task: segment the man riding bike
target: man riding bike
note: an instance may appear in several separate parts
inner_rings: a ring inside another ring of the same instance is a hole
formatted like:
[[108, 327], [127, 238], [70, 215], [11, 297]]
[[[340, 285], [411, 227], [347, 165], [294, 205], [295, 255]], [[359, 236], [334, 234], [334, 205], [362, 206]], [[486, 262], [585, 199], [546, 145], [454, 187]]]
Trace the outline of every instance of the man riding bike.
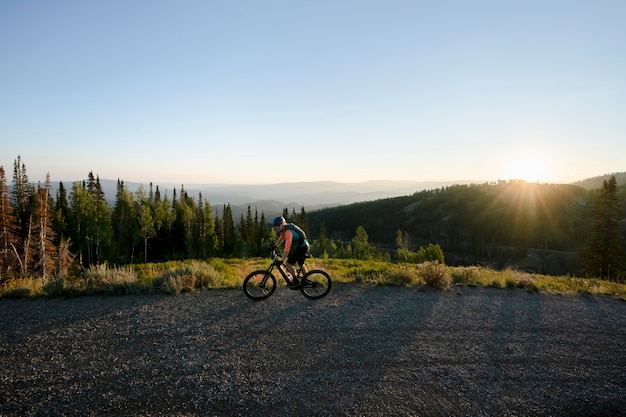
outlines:
[[284, 217], [280, 216], [272, 220], [272, 224], [279, 234], [279, 238], [275, 245], [277, 248], [280, 244], [284, 243], [282, 262], [287, 261], [285, 265], [292, 277], [292, 282], [288, 285], [290, 289], [299, 289], [299, 282], [296, 276], [297, 274], [295, 264], [297, 263], [301, 269], [302, 277], [306, 274], [308, 270], [304, 264], [309, 248], [309, 244], [305, 232], [299, 227], [292, 223], [287, 223]]

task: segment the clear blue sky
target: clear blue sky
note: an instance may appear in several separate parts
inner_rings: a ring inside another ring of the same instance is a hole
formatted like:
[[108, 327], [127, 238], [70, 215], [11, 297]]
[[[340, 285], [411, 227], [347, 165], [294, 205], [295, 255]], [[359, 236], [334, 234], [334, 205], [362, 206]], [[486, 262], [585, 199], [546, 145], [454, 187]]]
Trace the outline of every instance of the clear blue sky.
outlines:
[[85, 178], [90, 170], [104, 178], [160, 183], [266, 183], [328, 180], [356, 182], [378, 179], [413, 180], [492, 180], [518, 177], [564, 183], [626, 169], [626, 0], [421, 1], [417, 0], [220, 1], [198, 0], [65, 1], [1, 0], [0, 5], [0, 162], [11, 180], [14, 159], [20, 154], [32, 182], [43, 181], [48, 171], [52, 180], [70, 181]]

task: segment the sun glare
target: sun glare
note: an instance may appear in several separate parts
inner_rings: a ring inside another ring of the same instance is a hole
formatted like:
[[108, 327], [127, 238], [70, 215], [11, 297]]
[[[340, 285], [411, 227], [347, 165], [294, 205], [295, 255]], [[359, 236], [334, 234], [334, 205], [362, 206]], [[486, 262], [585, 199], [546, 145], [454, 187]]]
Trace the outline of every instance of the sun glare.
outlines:
[[507, 175], [508, 179], [513, 179], [524, 180], [527, 182], [548, 182], [553, 175], [552, 165], [550, 161], [542, 157], [534, 155], [526, 155], [512, 160], [510, 164], [507, 168]]

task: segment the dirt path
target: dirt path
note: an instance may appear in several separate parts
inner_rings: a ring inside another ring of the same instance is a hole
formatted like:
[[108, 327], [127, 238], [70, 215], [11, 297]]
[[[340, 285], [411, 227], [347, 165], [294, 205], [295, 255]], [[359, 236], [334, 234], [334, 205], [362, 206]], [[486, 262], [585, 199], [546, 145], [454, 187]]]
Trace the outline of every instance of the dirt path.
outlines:
[[307, 301], [298, 292], [282, 289], [265, 302], [251, 302], [238, 290], [207, 291], [174, 297], [155, 295], [42, 300], [0, 300], [0, 416], [83, 416], [87, 415], [168, 416], [254, 415], [259, 416], [313, 415], [355, 416], [460, 415], [475, 416], [622, 415], [626, 414], [626, 303], [606, 297], [530, 294], [523, 291], [473, 288], [443, 292], [401, 288], [337, 285], [325, 300]]

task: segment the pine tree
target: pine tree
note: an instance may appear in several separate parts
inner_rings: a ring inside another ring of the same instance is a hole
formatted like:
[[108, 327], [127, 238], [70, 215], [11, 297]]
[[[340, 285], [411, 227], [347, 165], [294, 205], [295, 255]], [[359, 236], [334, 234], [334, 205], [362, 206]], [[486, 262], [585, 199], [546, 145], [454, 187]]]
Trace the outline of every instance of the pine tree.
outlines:
[[624, 264], [626, 256], [623, 237], [620, 230], [621, 211], [620, 204], [615, 176], [611, 176], [610, 180], [605, 180], [602, 189], [597, 197], [593, 209], [593, 215], [590, 235], [585, 248], [582, 252], [583, 268], [587, 274], [604, 278], [613, 279], [624, 277]]
[[18, 155], [17, 159], [14, 163], [13, 181], [12, 196], [14, 211], [17, 218], [17, 231], [22, 241], [29, 237], [31, 214], [31, 204], [34, 194], [34, 188], [30, 183], [26, 171], [25, 164], [21, 161], [21, 157]]
[[68, 222], [70, 211], [67, 193], [67, 191], [62, 181], [60, 182], [56, 197], [53, 218], [53, 227], [56, 233], [57, 243], [58, 244], [62, 241], [70, 238], [70, 230]]
[[328, 257], [330, 254], [330, 244], [327, 233], [325, 223], [322, 221], [318, 235], [313, 246], [314, 253], [318, 256]]
[[55, 234], [55, 239], [54, 243], [57, 248], [56, 271], [62, 276], [67, 276], [70, 264], [73, 262], [75, 256], [71, 251], [71, 234], [69, 222], [71, 214], [68, 200], [67, 191], [63, 183], [59, 181], [59, 186], [54, 206], [53, 217], [52, 221]]
[[0, 165], [0, 272], [2, 276], [6, 275], [15, 265], [18, 260], [16, 250], [17, 252], [18, 238], [15, 229], [17, 223], [17, 219], [14, 215], [13, 208], [10, 203], [9, 194], [4, 167]]
[[365, 260], [369, 259], [371, 250], [370, 245], [368, 241], [369, 237], [364, 227], [359, 225], [356, 230], [356, 236], [352, 240], [353, 252], [355, 259]]
[[189, 258], [194, 257], [194, 244], [196, 225], [195, 216], [197, 207], [196, 203], [187, 193], [183, 188], [181, 188], [180, 197], [174, 207], [176, 214], [176, 218], [174, 228], [175, 243], [177, 251], [182, 258]]
[[230, 204], [224, 206], [222, 219], [221, 224], [221, 236], [222, 240], [220, 245], [222, 253], [225, 254], [231, 255], [235, 252], [236, 244], [236, 231], [234, 223], [232, 210]]
[[254, 243], [254, 223], [251, 210], [251, 206], [249, 205], [248, 204], [247, 211], [243, 230], [245, 230], [245, 235], [243, 236], [245, 240], [249, 243]]
[[157, 239], [162, 249], [167, 256], [172, 259], [174, 258], [174, 247], [172, 238], [174, 223], [176, 219], [176, 213], [166, 193], [163, 200], [155, 205], [158, 234]]
[[91, 258], [89, 255], [89, 238], [87, 233], [89, 228], [88, 222], [89, 220], [89, 213], [92, 208], [92, 195], [87, 191], [84, 182], [74, 182], [72, 185], [72, 190], [70, 194], [70, 205], [71, 211], [70, 222], [72, 233], [72, 239], [76, 247], [78, 255], [78, 260], [80, 265], [91, 264]]
[[263, 211], [257, 225], [257, 230], [259, 246], [259, 255], [266, 255], [266, 253], [262, 253], [262, 248], [269, 246], [272, 241], [272, 234], [273, 230], [268, 227], [268, 223], [265, 217], [265, 215]]
[[33, 256], [32, 252], [33, 242], [33, 237], [32, 232], [33, 226], [32, 222], [33, 218], [33, 205], [35, 201], [35, 193], [33, 185], [29, 183], [25, 165], [19, 155], [17, 159], [14, 163], [13, 184], [12, 194], [13, 206], [17, 221], [16, 231], [18, 236], [18, 242], [16, 243], [15, 254], [20, 266], [20, 270], [24, 275], [28, 272], [32, 262]]
[[144, 244], [144, 263], [148, 263], [148, 240], [156, 234], [154, 218], [153, 218], [150, 206], [147, 204], [140, 204], [137, 211], [138, 216], [139, 232]]
[[52, 228], [52, 202], [50, 196], [50, 178], [48, 173], [46, 176], [46, 182], [44, 187], [38, 186], [35, 217], [36, 221], [35, 232], [36, 239], [35, 255], [37, 259], [37, 264], [36, 269], [44, 280], [52, 275], [55, 263], [57, 249], [53, 243], [54, 235]]
[[408, 242], [406, 238], [404, 238], [404, 234], [401, 229], [398, 229], [396, 235], [396, 256], [399, 261], [407, 262], [409, 258]]
[[306, 212], [303, 205], [301, 208], [299, 215], [296, 216], [296, 220], [294, 220], [294, 224], [295, 223], [300, 227], [307, 233], [311, 232], [309, 230], [307, 217]]
[[161, 195], [158, 184], [154, 193], [154, 203], [158, 203], [161, 202]]
[[138, 239], [132, 240], [142, 240], [144, 249], [144, 262], [147, 263], [148, 255], [148, 241], [155, 236], [157, 232], [156, 228], [155, 215], [153, 200], [154, 196], [152, 192], [148, 195], [147, 195], [143, 185], [140, 185], [136, 193], [136, 205], [135, 209]]
[[121, 264], [132, 262], [134, 255], [132, 237], [135, 232], [134, 198], [132, 193], [128, 190], [123, 181], [118, 179], [115, 203], [111, 217], [114, 240], [114, 259], [116, 263]]
[[90, 214], [89, 228], [87, 232], [90, 242], [89, 252], [92, 259], [90, 263], [98, 264], [102, 256], [102, 248], [103, 244], [108, 243], [112, 235], [111, 224], [111, 213], [106, 201], [105, 194], [102, 189], [98, 175], [94, 180], [93, 172], [89, 172], [88, 179], [87, 189], [92, 198], [92, 211]]
[[213, 217], [212, 208], [208, 201], [204, 200], [201, 204], [198, 205], [197, 217], [199, 225], [199, 243], [202, 250], [199, 254], [200, 258], [205, 258], [213, 254], [217, 247], [217, 238], [215, 232], [215, 221]]

